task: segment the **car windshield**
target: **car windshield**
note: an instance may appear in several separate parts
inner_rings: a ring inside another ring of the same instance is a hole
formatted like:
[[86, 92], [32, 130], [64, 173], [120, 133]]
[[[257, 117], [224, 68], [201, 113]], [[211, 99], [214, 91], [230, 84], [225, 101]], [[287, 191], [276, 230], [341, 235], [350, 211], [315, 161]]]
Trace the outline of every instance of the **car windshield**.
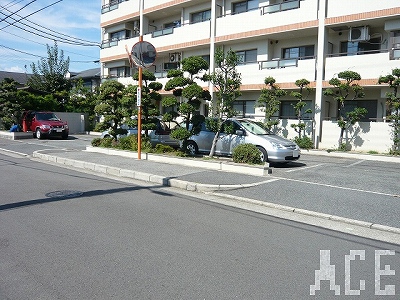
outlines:
[[39, 113], [37, 114], [36, 115], [36, 119], [39, 120], [57, 121], [60, 119], [53, 113]]
[[258, 135], [271, 135], [274, 134], [263, 127], [259, 124], [255, 122], [247, 120], [238, 120], [238, 121], [245, 129], [253, 134]]

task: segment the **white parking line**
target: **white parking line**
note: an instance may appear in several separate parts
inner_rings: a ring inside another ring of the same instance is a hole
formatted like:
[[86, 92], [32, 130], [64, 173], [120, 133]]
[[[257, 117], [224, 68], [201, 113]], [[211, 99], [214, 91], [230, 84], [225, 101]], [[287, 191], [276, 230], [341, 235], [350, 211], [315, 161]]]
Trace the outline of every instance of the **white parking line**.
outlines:
[[287, 172], [291, 172], [300, 171], [306, 169], [314, 168], [320, 166], [325, 165], [324, 162], [323, 164], [319, 164], [307, 167], [305, 167], [297, 168], [286, 171]]
[[321, 183], [307, 181], [294, 179], [279, 177], [274, 177], [277, 178], [281, 178], [279, 179], [290, 181], [303, 183], [308, 184], [321, 186], [339, 189], [366, 193], [380, 195], [385, 196], [396, 197], [400, 195], [398, 195], [380, 192], [365, 190], [361, 189], [353, 188], [346, 187], [333, 185]]
[[358, 161], [349, 165], [345, 166], [346, 168], [351, 167], [355, 165], [359, 164], [365, 161], [366, 160], [362, 160]]

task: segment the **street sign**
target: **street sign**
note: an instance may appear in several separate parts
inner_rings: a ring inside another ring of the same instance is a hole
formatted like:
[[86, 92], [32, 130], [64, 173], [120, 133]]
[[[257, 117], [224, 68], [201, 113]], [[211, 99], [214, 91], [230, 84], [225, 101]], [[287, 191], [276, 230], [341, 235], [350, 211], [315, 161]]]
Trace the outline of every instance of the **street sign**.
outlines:
[[133, 45], [131, 52], [131, 57], [136, 66], [144, 68], [147, 68], [153, 65], [155, 61], [157, 53], [155, 47], [150, 43], [145, 41], [141, 41]]
[[139, 87], [137, 87], [137, 106], [140, 107], [141, 105], [141, 88]]

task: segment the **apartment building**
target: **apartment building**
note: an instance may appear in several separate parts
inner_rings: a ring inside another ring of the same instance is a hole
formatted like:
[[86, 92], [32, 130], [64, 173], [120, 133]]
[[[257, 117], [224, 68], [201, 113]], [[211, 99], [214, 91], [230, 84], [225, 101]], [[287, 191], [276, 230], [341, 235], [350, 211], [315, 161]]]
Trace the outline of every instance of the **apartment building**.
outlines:
[[[398, 0], [357, 0], [208, 0], [103, 0], [101, 13], [102, 44], [100, 53], [102, 80], [114, 79], [126, 84], [137, 84], [130, 76], [136, 71], [131, 68], [126, 48], [131, 49], [139, 40], [139, 34], [156, 48], [157, 54], [154, 65], [149, 68], [164, 85], [167, 81], [167, 70], [180, 68], [180, 62], [184, 57], [201, 56], [210, 62], [210, 71], [214, 68], [213, 54], [217, 47], [234, 50], [240, 58], [240, 65], [236, 68], [242, 75], [242, 95], [235, 104], [235, 108], [244, 116], [262, 120], [264, 115], [261, 109], [255, 107], [266, 77], [273, 76], [280, 87], [288, 91], [296, 90], [295, 81], [303, 78], [310, 81], [315, 90], [307, 99], [307, 107], [312, 109], [313, 113], [304, 116], [307, 126], [307, 132], [314, 140], [316, 147], [323, 149], [336, 147], [340, 131], [337, 125], [338, 105], [334, 100], [323, 95], [323, 90], [329, 86], [328, 81], [342, 71], [349, 70], [358, 72], [362, 78], [359, 84], [363, 86], [366, 97], [347, 104], [352, 107], [365, 107], [369, 111], [363, 120], [346, 134], [354, 150], [387, 152], [391, 145], [391, 128], [386, 120], [387, 112], [385, 93], [389, 91], [388, 87], [377, 83], [379, 76], [389, 74], [395, 68], [400, 68], [400, 4]], [[280, 110], [276, 117], [280, 119], [281, 134], [290, 138], [297, 134], [289, 125], [297, 122], [293, 106], [295, 99], [285, 95], [281, 100]], [[203, 103], [200, 113], [207, 112], [207, 103]], [[206, 88], [211, 88], [207, 84], [198, 82]]]

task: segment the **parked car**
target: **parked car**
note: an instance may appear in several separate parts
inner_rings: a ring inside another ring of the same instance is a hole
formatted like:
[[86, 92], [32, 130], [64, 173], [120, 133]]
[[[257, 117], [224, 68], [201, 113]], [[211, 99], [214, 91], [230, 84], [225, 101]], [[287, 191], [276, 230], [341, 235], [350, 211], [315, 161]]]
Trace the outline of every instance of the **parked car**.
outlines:
[[[122, 129], [128, 130], [127, 131], [127, 133], [122, 135], [118, 135], [117, 138], [118, 138], [131, 135], [133, 134], [137, 134], [138, 132], [137, 128], [126, 124], [123, 124], [119, 127]], [[109, 130], [105, 130], [107, 131], [103, 131], [100, 137], [103, 138], [110, 138], [111, 136]]]
[[[217, 155], [231, 156], [234, 148], [240, 144], [247, 143], [254, 144], [260, 152], [262, 161], [281, 163], [286, 163], [300, 159], [300, 147], [294, 142], [269, 132], [254, 121], [246, 119], [232, 119], [224, 121], [221, 133], [216, 144], [215, 153]], [[209, 153], [211, 149], [215, 133], [209, 130], [203, 122], [200, 134], [191, 136], [188, 140], [187, 148], [191, 154], [202, 153]], [[233, 128], [233, 131], [228, 131], [228, 128]], [[233, 134], [227, 132], [234, 132]]]
[[59, 136], [63, 138], [63, 139], [67, 139], [69, 134], [69, 129], [68, 125], [66, 121], [62, 121], [54, 112], [38, 111], [28, 111], [23, 113], [22, 122], [22, 127], [24, 132], [33, 131], [33, 137], [36, 137], [37, 139], [41, 139], [45, 137], [55, 136]]
[[[170, 136], [171, 131], [180, 125], [175, 121], [167, 122], [159, 120], [156, 125], [156, 130], [148, 130], [148, 135], [151, 143], [154, 147], [157, 144], [164, 144], [176, 148], [180, 146], [179, 141], [172, 139]], [[138, 133], [138, 127], [132, 127], [126, 124], [122, 124], [120, 127], [127, 130], [127, 134], [123, 135], [118, 135], [118, 138], [125, 136], [127, 136]], [[108, 130], [101, 133], [101, 138], [111, 137]], [[144, 134], [144, 130], [142, 130], [142, 134]]]

